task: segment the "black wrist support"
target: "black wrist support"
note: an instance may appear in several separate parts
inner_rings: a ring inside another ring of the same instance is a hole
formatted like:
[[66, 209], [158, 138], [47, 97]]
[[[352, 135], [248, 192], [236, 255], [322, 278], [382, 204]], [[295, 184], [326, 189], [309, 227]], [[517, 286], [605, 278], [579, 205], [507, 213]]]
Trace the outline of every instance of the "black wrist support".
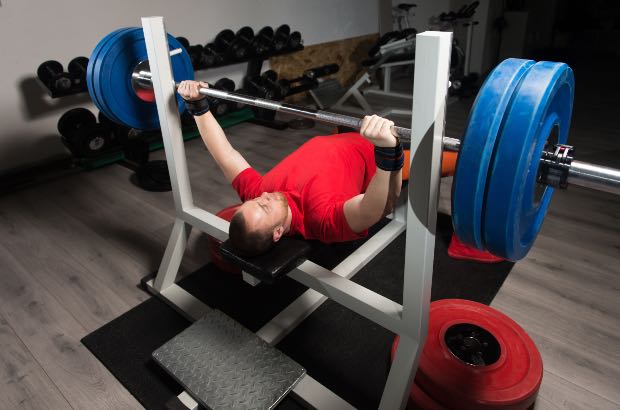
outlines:
[[199, 100], [192, 101], [184, 100], [186, 109], [191, 115], [196, 116], [201, 116], [209, 111], [209, 105], [208, 100], [206, 97]]
[[404, 153], [402, 145], [399, 140], [395, 147], [375, 147], [375, 162], [377, 167], [383, 170], [392, 172], [400, 170], [404, 164]]

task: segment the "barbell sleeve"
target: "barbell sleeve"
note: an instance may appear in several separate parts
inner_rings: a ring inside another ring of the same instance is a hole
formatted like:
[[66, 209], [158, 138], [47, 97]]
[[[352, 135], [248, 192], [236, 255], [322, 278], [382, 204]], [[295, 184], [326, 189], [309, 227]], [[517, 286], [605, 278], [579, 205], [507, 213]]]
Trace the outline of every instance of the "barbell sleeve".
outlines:
[[573, 160], [570, 166], [567, 181], [569, 185], [574, 185], [588, 188], [611, 193], [616, 195], [620, 195], [620, 170], [608, 167], [597, 165], [575, 160]]

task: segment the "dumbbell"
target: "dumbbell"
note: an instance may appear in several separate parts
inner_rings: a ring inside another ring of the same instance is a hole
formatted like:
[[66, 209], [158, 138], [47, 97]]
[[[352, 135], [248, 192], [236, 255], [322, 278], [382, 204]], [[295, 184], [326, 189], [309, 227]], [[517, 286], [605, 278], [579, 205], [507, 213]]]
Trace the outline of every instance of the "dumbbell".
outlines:
[[[291, 79], [282, 79], [277, 82], [283, 90], [286, 90], [283, 95], [285, 96], [291, 94], [297, 93], [302, 91], [306, 91], [315, 87], [318, 85], [317, 78], [336, 73], [339, 71], [339, 65], [334, 63], [335, 64], [329, 64], [322, 66], [311, 68], [303, 72], [302, 76]], [[295, 83], [300, 83], [300, 86], [294, 87], [291, 92], [291, 85]]]
[[290, 35], [290, 27], [286, 24], [282, 24], [284, 25], [279, 26], [276, 31], [273, 40], [273, 48], [275, 52], [279, 52], [283, 50], [287, 46]]
[[256, 52], [251, 47], [252, 42], [254, 38], [254, 32], [252, 28], [248, 26], [244, 26], [236, 32], [235, 40], [238, 44], [239, 49], [245, 49], [245, 55], [240, 59], [244, 59], [251, 54]]
[[[249, 43], [251, 42], [247, 40], [249, 33], [247, 29], [252, 30], [249, 27], [240, 29], [237, 36], [232, 30], [227, 29], [223, 30], [216, 36], [214, 41], [215, 45], [218, 50], [225, 50], [225, 54], [233, 61], [241, 61], [247, 57]], [[253, 38], [253, 30], [252, 32], [252, 36]]]
[[97, 123], [97, 119], [93, 113], [87, 109], [83, 108], [74, 108], [64, 113], [60, 118], [57, 125], [58, 131], [63, 137], [67, 146], [76, 157], [92, 157], [102, 152], [105, 148], [109, 147], [112, 139], [111, 134], [111, 129], [105, 124]]
[[272, 28], [268, 26], [265, 26], [256, 34], [252, 41], [251, 47], [254, 51], [257, 56], [263, 55], [268, 53], [272, 50], [273, 46], [274, 36], [274, 32]]
[[217, 66], [221, 65], [225, 63], [225, 55], [224, 50], [220, 49], [213, 43], [209, 43], [204, 46], [203, 51], [204, 55], [203, 56], [204, 63], [206, 67], [210, 67]]
[[[243, 87], [245, 88], [236, 89], [235, 93], [238, 94], [250, 97], [256, 97], [256, 95], [248, 88]], [[247, 105], [241, 102], [229, 102], [234, 105], [232, 107], [232, 111], [237, 111], [243, 109]]]
[[190, 57], [193, 66], [195, 70], [196, 69], [202, 68], [205, 62], [204, 49], [202, 45], [198, 44], [187, 47], [187, 51]]
[[265, 87], [269, 89], [273, 92], [273, 99], [278, 100], [282, 99], [288, 92], [288, 88], [282, 85], [282, 83], [277, 81], [278, 75], [274, 70], [268, 70], [261, 74], [261, 84]]
[[86, 88], [86, 72], [89, 60], [87, 57], [80, 56], [82, 57], [77, 57], [71, 60], [68, 65], [68, 71], [70, 75], [74, 78], [76, 83], [82, 88]]
[[[210, 109], [214, 116], [220, 117], [228, 113], [233, 110], [233, 104], [225, 100], [215, 98], [211, 98], [209, 101]], [[213, 86], [213, 88], [224, 91], [231, 92], [235, 90], [235, 84], [233, 80], [224, 77], [218, 80]]]
[[301, 33], [298, 31], [293, 31], [288, 38], [287, 49], [291, 50], [295, 50], [296, 49], [301, 45], [302, 41]]
[[180, 37], [176, 37], [177, 41], [187, 50], [189, 50], [190, 46], [189, 40], [187, 38], [179, 36]]
[[271, 88], [267, 87], [263, 84], [263, 80], [261, 76], [255, 76], [251, 77], [245, 77], [246, 88], [254, 95], [260, 98], [269, 99], [274, 99], [274, 92]]
[[37, 72], [37, 76], [50, 91], [65, 91], [70, 89], [72, 85], [71, 76], [65, 72], [61, 63], [54, 60], [48, 60], [39, 65]]

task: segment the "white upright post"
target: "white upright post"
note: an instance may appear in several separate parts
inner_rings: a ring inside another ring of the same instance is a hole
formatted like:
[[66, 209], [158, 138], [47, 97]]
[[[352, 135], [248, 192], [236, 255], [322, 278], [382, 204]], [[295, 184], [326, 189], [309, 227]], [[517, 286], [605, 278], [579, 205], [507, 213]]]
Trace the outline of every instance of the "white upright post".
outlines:
[[434, 254], [437, 205], [441, 178], [441, 167], [446, 101], [448, 86], [452, 34], [448, 32], [426, 32], [416, 35], [416, 46], [412, 118], [410, 179], [412, 183], [408, 184], [408, 200], [404, 277], [403, 306], [402, 318], [404, 331], [400, 336], [399, 346], [387, 381], [380, 405], [380, 409], [403, 408], [406, 403], [427, 333]]
[[176, 220], [161, 264], [153, 286], [159, 292], [174, 283], [186, 246], [187, 239], [191, 230], [191, 225], [187, 224], [182, 217], [184, 211], [193, 207], [193, 201], [187, 165], [180, 119], [176, 97], [176, 89], [171, 67], [170, 54], [166, 33], [162, 17], [150, 17], [142, 19], [145, 40], [160, 124], [176, 210]]

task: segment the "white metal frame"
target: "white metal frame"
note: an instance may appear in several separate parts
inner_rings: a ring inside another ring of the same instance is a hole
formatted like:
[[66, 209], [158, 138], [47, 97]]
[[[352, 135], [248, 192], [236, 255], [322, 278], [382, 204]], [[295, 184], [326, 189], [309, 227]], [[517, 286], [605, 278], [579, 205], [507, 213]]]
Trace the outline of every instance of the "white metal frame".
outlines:
[[[276, 344], [325, 301], [330, 298], [399, 335], [400, 342], [380, 403], [380, 409], [404, 408], [426, 336], [434, 251], [436, 216], [440, 179], [442, 144], [450, 59], [451, 33], [441, 32], [428, 32], [417, 35], [415, 81], [411, 146], [413, 162], [410, 174], [413, 181], [387, 225], [332, 270], [326, 269], [308, 260], [287, 275], [310, 288], [256, 333], [272, 346]], [[192, 195], [176, 100], [167, 41], [162, 17], [142, 18], [148, 55], [176, 210], [176, 219], [156, 278], [148, 282], [148, 289], [166, 301], [191, 320], [195, 320], [210, 312], [210, 308], [175, 283], [189, 233], [195, 227], [221, 240], [228, 239], [228, 222], [194, 205]], [[348, 280], [406, 229], [403, 305], [398, 304], [350, 280]], [[353, 407], [306, 374], [293, 391], [310, 405], [319, 409], [345, 409]], [[198, 405], [186, 392], [178, 397], [191, 409]]]

